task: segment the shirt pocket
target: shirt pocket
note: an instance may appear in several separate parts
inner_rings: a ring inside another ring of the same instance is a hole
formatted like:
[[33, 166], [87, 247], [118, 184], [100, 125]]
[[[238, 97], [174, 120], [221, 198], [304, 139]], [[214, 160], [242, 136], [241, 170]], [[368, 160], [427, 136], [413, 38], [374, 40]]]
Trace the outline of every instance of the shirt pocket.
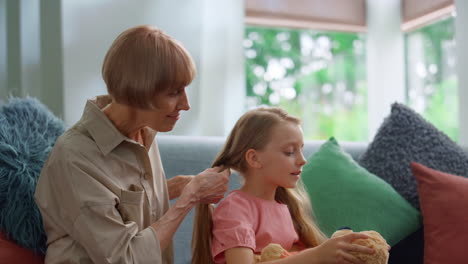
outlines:
[[143, 211], [144, 201], [144, 191], [142, 188], [132, 184], [130, 190], [121, 189], [121, 193], [120, 202], [118, 205], [118, 209], [121, 215], [124, 222], [135, 222], [138, 226], [140, 231], [143, 229], [144, 215]]

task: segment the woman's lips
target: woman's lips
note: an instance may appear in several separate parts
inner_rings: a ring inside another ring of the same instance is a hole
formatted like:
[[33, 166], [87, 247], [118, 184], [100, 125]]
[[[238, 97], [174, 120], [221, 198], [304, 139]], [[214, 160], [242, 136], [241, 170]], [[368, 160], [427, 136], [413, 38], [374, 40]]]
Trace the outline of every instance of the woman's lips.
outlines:
[[180, 115], [181, 114], [176, 114], [172, 115], [168, 115], [168, 117], [177, 121], [178, 119], [179, 121]]

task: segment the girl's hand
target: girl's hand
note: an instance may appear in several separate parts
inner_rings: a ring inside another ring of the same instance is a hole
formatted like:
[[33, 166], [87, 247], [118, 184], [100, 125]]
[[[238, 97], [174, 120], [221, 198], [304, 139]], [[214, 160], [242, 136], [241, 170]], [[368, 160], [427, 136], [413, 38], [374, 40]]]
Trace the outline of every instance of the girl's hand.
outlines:
[[187, 184], [183, 191], [183, 193], [191, 196], [193, 202], [198, 203], [217, 203], [221, 200], [228, 189], [228, 184], [230, 173], [230, 169], [225, 169], [221, 167], [215, 167], [207, 169], [196, 176]]
[[373, 254], [374, 250], [370, 248], [363, 246], [350, 243], [357, 239], [365, 239], [369, 238], [368, 236], [363, 234], [357, 233], [351, 233], [351, 234], [329, 239], [314, 249], [317, 249], [317, 254], [320, 260], [319, 263], [342, 264], [346, 264], [350, 263], [357, 264], [365, 264], [363, 262], [351, 254], [350, 252], [358, 252], [368, 254]]

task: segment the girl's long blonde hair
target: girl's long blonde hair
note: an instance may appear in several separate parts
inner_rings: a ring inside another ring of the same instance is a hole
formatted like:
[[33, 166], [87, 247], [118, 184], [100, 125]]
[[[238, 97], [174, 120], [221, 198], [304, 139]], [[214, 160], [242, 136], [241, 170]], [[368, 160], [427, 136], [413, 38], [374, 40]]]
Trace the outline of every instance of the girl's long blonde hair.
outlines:
[[[299, 125], [301, 120], [290, 115], [282, 109], [274, 107], [258, 108], [247, 112], [238, 120], [231, 132], [223, 148], [214, 161], [212, 166], [222, 166], [244, 173], [247, 169], [247, 164], [245, 158], [246, 152], [250, 149], [260, 150], [264, 148], [270, 140], [272, 128], [276, 125], [282, 122], [291, 122]], [[299, 236], [300, 241], [307, 247], [314, 247], [322, 243], [327, 237], [322, 233], [313, 219], [312, 207], [309, 199], [301, 180], [299, 181], [296, 188], [288, 189], [282, 187], [278, 187], [275, 195], [275, 200], [279, 202], [287, 205], [293, 221], [295, 229]], [[211, 251], [212, 229], [212, 213], [214, 206], [213, 204], [199, 204], [196, 208], [193, 232], [192, 249], [192, 264], [209, 264], [214, 263]]]

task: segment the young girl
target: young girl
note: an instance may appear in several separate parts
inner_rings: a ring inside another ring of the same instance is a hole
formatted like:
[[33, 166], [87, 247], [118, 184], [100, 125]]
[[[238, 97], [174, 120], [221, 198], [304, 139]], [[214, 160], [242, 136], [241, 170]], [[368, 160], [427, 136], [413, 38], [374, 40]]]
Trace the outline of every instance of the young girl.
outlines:
[[361, 263], [358, 259], [351, 255], [351, 251], [373, 254], [373, 249], [350, 243], [354, 240], [368, 236], [354, 233], [341, 237], [329, 239], [321, 232], [311, 217], [311, 206], [300, 178], [301, 171], [306, 162], [302, 152], [304, 142], [299, 120], [278, 108], [258, 108], [243, 115], [235, 125], [223, 149], [214, 161], [213, 166], [222, 166], [236, 170], [244, 179], [244, 185], [238, 190], [232, 191], [213, 211], [213, 205], [201, 205], [197, 208], [194, 226], [193, 249], [193, 264], [219, 263], [236, 264], [247, 264], [254, 263], [254, 254], [260, 254], [261, 250], [271, 243], [279, 244], [288, 251], [302, 249], [299, 253], [269, 263], [324, 263]]

